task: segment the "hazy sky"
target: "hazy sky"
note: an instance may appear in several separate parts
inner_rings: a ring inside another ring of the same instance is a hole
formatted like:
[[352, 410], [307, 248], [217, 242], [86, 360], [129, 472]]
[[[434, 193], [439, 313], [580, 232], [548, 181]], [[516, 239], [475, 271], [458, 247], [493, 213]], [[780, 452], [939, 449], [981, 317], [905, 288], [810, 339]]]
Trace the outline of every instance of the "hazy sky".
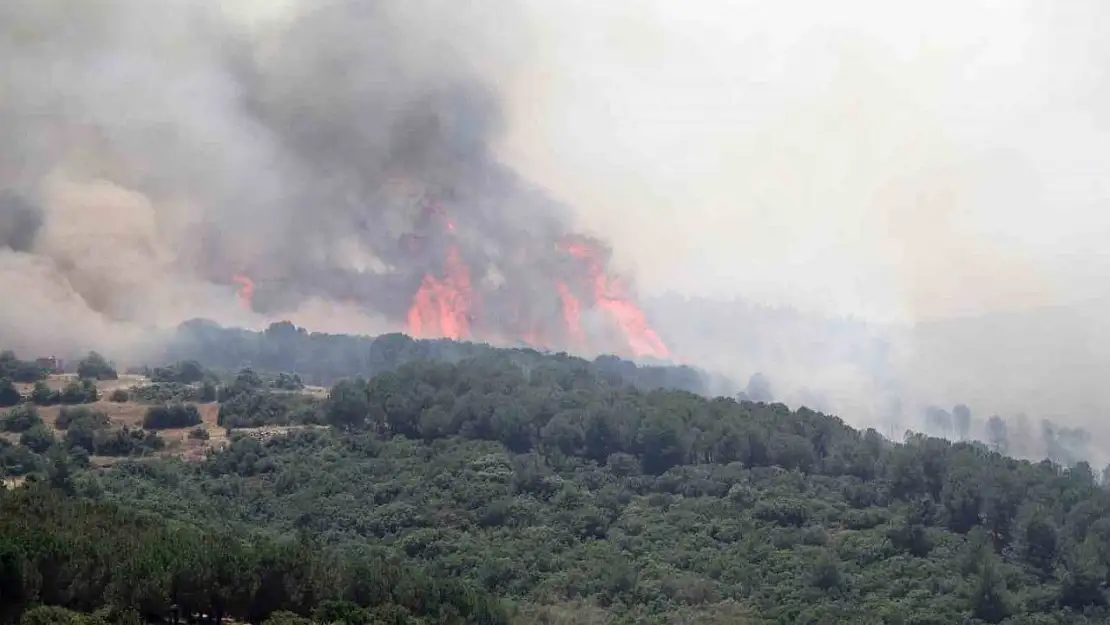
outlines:
[[1110, 221], [1105, 163], [1110, 162], [1109, 4], [1098, 1], [943, 1], [926, 3], [821, 0], [678, 2], [663, 0], [533, 1], [525, 68], [508, 84], [513, 124], [502, 149], [506, 159], [578, 207], [582, 224], [613, 239], [618, 259], [636, 271], [644, 289], [729, 294], [823, 310], [913, 320], [1009, 309], [1101, 295], [1110, 272], [1101, 252]]

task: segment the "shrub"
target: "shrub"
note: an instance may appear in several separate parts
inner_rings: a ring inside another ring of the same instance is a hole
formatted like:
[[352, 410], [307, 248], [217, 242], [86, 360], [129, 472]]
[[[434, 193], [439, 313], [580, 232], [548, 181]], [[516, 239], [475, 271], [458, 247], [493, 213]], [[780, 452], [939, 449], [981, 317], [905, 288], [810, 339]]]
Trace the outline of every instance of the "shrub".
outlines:
[[300, 394], [258, 391], [243, 391], [233, 395], [221, 404], [218, 417], [218, 425], [225, 428], [258, 427], [272, 425], [311, 424], [324, 422], [321, 400]]
[[88, 453], [96, 453], [99, 433], [98, 428], [94, 427], [91, 421], [84, 420], [73, 423], [66, 431], [64, 439], [64, 443], [67, 449], [81, 449]]
[[95, 451], [98, 455], [109, 456], [121, 456], [142, 455], [165, 448], [165, 441], [155, 432], [146, 432], [141, 429], [125, 427], [113, 432], [104, 432], [96, 437], [95, 446]]
[[22, 399], [21, 395], [9, 378], [0, 379], [0, 407], [8, 407], [17, 405]]
[[197, 394], [197, 400], [202, 403], [211, 403], [216, 401], [218, 394], [216, 386], [211, 381], [205, 381], [201, 386]]
[[121, 388], [113, 390], [109, 397], [109, 400], [116, 403], [125, 403], [129, 401], [130, 397], [128, 391]]
[[79, 422], [86, 422], [94, 429], [106, 427], [110, 426], [110, 420], [106, 414], [100, 411], [95, 411], [85, 406], [67, 407], [62, 408], [58, 417], [55, 423], [55, 427], [60, 430], [66, 430]]
[[43, 422], [36, 408], [30, 404], [22, 404], [10, 409], [0, 422], [0, 428], [4, 431], [18, 433], [26, 432], [37, 425], [41, 425]]
[[118, 374], [114, 367], [112, 367], [104, 357], [94, 351], [89, 353], [86, 357], [79, 362], [77, 370], [78, 376], [83, 379], [110, 380], [114, 380], [118, 379]]
[[133, 401], [145, 403], [153, 403], [162, 404], [166, 403], [192, 401], [196, 399], [197, 390], [189, 386], [174, 382], [175, 383], [156, 383], [133, 388], [130, 394]]
[[273, 388], [281, 390], [298, 391], [304, 389], [304, 384], [300, 376], [295, 373], [292, 374], [283, 372], [278, 374], [272, 382]]
[[50, 388], [45, 381], [40, 380], [35, 382], [29, 398], [35, 405], [42, 406], [51, 406], [60, 403], [61, 395], [59, 391]]
[[68, 405], [75, 405], [96, 402], [99, 398], [99, 393], [94, 382], [89, 379], [81, 379], [83, 380], [70, 382], [61, 392], [60, 397], [60, 403]]
[[20, 444], [34, 452], [41, 454], [45, 452], [56, 442], [52, 432], [44, 425], [40, 423], [23, 433], [20, 438]]
[[154, 406], [148, 409], [143, 422], [143, 427], [147, 429], [179, 429], [186, 428], [201, 424], [202, 420], [199, 411], [194, 404], [171, 403], [160, 406]]
[[262, 625], [313, 625], [313, 621], [309, 619], [288, 611], [278, 611], [273, 613], [264, 621]]
[[0, 378], [7, 378], [18, 383], [32, 383], [36, 381], [44, 379], [47, 375], [47, 370], [36, 363], [31, 361], [21, 361], [10, 351], [0, 352]]
[[19, 622], [19, 625], [83, 625], [84, 621], [81, 615], [61, 607], [55, 606], [37, 606], [24, 612]]

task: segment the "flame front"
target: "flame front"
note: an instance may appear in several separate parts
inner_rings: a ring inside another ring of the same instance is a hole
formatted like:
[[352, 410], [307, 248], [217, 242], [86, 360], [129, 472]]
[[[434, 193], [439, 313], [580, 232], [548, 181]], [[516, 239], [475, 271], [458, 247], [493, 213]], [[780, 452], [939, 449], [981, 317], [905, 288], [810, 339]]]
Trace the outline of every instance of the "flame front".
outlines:
[[458, 340], [470, 337], [470, 312], [472, 295], [469, 271], [461, 259], [456, 246], [452, 245], [448, 250], [446, 261], [445, 274], [442, 279], [430, 274], [426, 274], [407, 314], [408, 327], [411, 334], [419, 338], [443, 337]]
[[596, 305], [607, 312], [615, 321], [623, 333], [634, 355], [663, 358], [670, 355], [669, 350], [657, 334], [650, 326], [643, 311], [632, 301], [625, 285], [619, 278], [608, 276], [598, 250], [581, 242], [566, 241], [561, 244], [562, 249], [571, 255], [585, 261], [592, 285]]
[[557, 286], [562, 307], [563, 317], [571, 341], [573, 346], [580, 349], [586, 347], [586, 337], [581, 325], [581, 304], [579, 300], [565, 283], [560, 281]]
[[248, 276], [241, 274], [236, 274], [232, 277], [232, 281], [238, 285], [239, 289], [237, 294], [241, 305], [244, 309], [249, 311], [253, 310], [253, 297], [255, 286], [253, 281]]
[[603, 311], [619, 332], [626, 347], [603, 348], [638, 357], [669, 358], [670, 351], [649, 324], [643, 311], [635, 304], [624, 281], [608, 273], [605, 249], [591, 240], [578, 237], [530, 241], [500, 266], [498, 285], [472, 284], [471, 270], [459, 248], [468, 252], [467, 257], [487, 257], [479, 247], [482, 228], [475, 222], [458, 229], [440, 200], [430, 193], [419, 201], [415, 231], [405, 239], [411, 252], [421, 254], [443, 249], [443, 270], [426, 272], [411, 300], [406, 317], [408, 334], [420, 338], [478, 339], [501, 343], [523, 343], [539, 349], [571, 349], [582, 351], [597, 349], [583, 325], [582, 314], [588, 309]]

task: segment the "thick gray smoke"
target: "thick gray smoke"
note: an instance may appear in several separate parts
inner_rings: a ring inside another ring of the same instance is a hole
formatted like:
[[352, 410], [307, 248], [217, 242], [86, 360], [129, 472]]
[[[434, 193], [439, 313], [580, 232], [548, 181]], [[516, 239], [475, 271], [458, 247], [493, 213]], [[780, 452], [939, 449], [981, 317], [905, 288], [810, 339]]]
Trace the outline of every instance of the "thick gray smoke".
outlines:
[[[0, 5], [0, 93], [0, 127], [6, 139], [0, 151], [0, 288], [11, 295], [0, 309], [0, 326], [10, 347], [39, 350], [96, 347], [120, 354], [148, 329], [199, 316], [251, 326], [266, 317], [288, 317], [316, 328], [368, 332], [399, 328], [426, 273], [440, 273], [449, 249], [467, 265], [466, 287], [487, 295], [469, 311], [506, 339], [536, 332], [534, 327], [562, 317], [553, 277], [569, 271], [555, 244], [569, 233], [569, 214], [490, 157], [490, 146], [504, 129], [498, 81], [512, 69], [516, 15], [512, 7], [498, 6], [495, 12], [437, 0], [299, 3], [268, 10], [247, 2], [222, 3], [222, 8], [199, 0], [99, 0], [74, 5], [64, 0], [18, 0]], [[241, 274], [255, 283], [250, 311], [239, 309], [233, 280]]]

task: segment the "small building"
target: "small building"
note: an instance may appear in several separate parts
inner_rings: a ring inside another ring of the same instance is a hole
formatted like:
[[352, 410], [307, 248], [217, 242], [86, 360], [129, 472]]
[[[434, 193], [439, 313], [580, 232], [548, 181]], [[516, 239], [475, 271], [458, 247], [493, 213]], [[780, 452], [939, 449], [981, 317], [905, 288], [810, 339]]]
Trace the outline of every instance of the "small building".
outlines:
[[36, 365], [53, 374], [58, 374], [63, 372], [63, 362], [59, 359], [53, 356], [35, 359]]

